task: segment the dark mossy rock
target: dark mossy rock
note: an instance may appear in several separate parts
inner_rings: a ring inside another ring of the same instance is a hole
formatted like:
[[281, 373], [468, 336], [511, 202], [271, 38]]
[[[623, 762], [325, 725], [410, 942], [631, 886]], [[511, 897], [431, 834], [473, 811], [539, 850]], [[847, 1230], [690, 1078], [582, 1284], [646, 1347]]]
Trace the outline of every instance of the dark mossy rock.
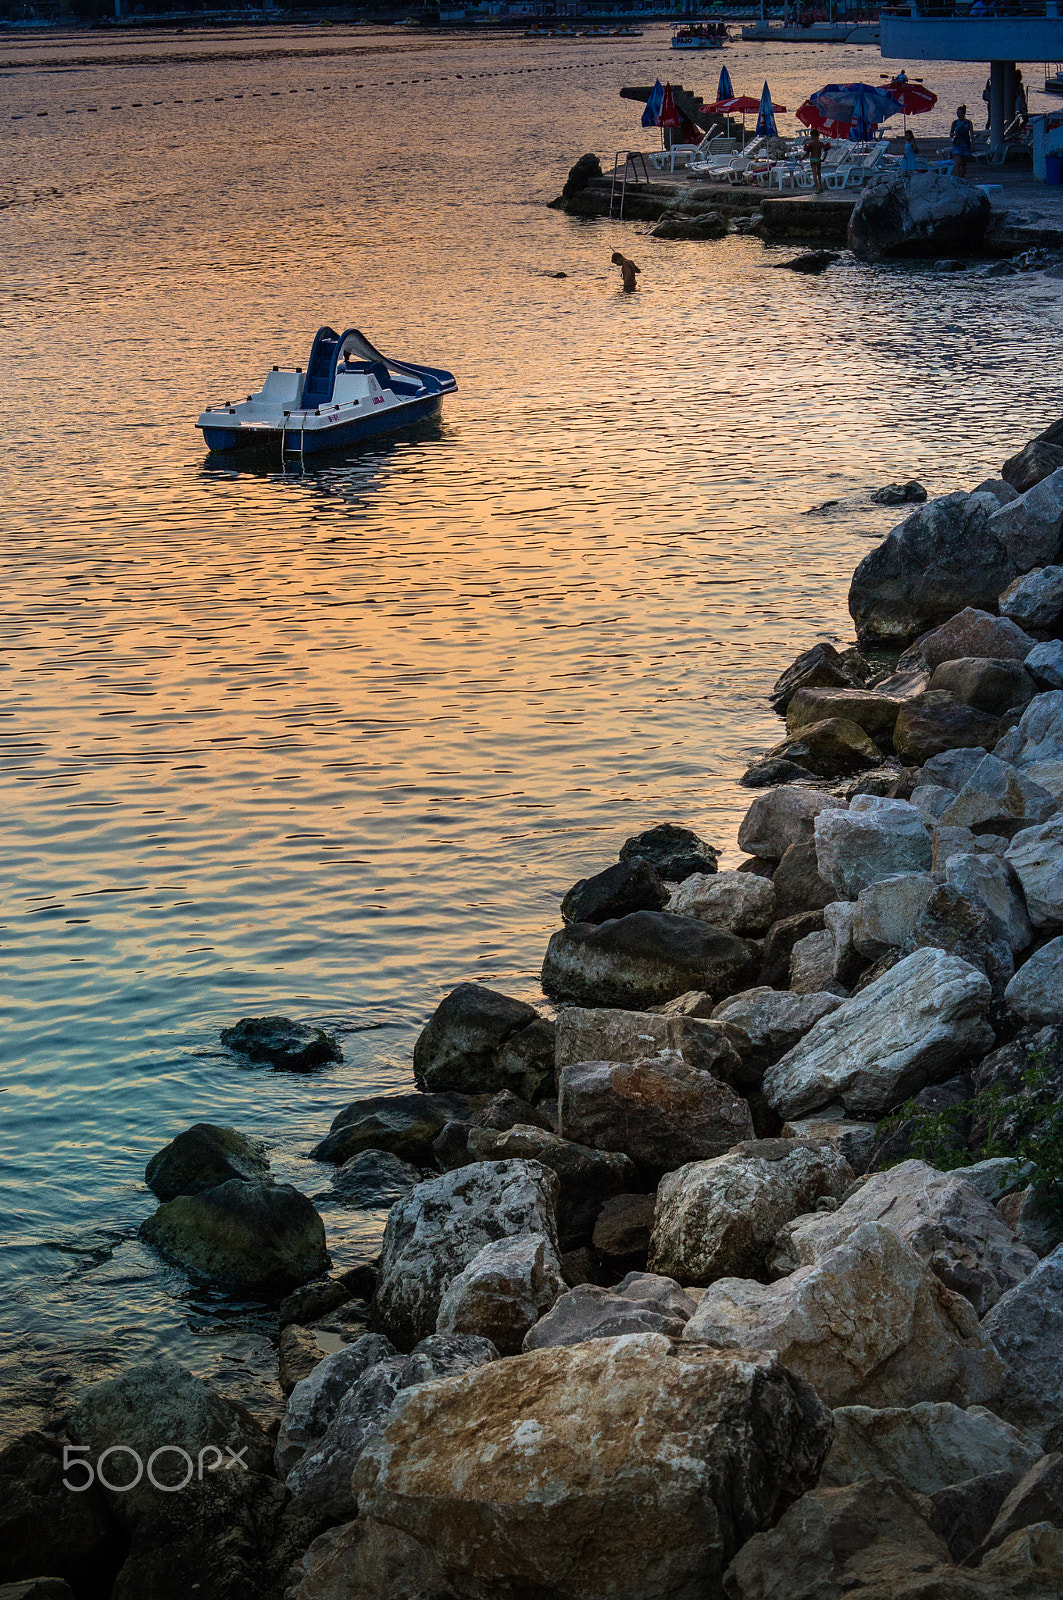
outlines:
[[553, 1024], [539, 1017], [533, 1006], [476, 984], [461, 983], [442, 1000], [414, 1046], [414, 1075], [419, 1088], [431, 1091], [454, 1091], [466, 1094], [493, 1093], [506, 1088], [526, 1099], [537, 1099], [553, 1078]]
[[471, 1117], [470, 1126], [504, 1131], [517, 1125], [537, 1127], [552, 1132], [550, 1120], [541, 1110], [520, 1099], [507, 1090], [502, 1090]]
[[1013, 708], [1024, 708], [1037, 692], [1037, 685], [1020, 661], [972, 657], [955, 659], [940, 663], [934, 670], [929, 685], [929, 691], [944, 691], [990, 717], [1000, 717]]
[[373, 1096], [354, 1101], [338, 1113], [327, 1136], [309, 1152], [314, 1159], [340, 1165], [365, 1149], [388, 1150], [416, 1167], [434, 1167], [432, 1144], [447, 1123], [453, 1121], [465, 1123], [487, 1098], [456, 1093], [409, 1093], [400, 1095]]
[[772, 264], [776, 270], [789, 270], [808, 275], [819, 275], [841, 258], [839, 252], [821, 249], [801, 253], [787, 261]]
[[1063, 1025], [1023, 1028], [1011, 1040], [984, 1057], [974, 1070], [973, 1079], [975, 1092], [993, 1091], [1002, 1104], [989, 1104], [975, 1114], [970, 1131], [971, 1147], [980, 1152], [991, 1137], [1009, 1150], [1015, 1149], [1021, 1137], [1034, 1131], [1038, 1109], [1063, 1102]]
[[804, 688], [854, 688], [863, 686], [870, 675], [870, 669], [855, 650], [840, 652], [829, 641], [820, 641], [809, 649], [801, 653], [777, 680], [770, 694], [771, 707], [780, 714], [785, 714], [791, 699], [798, 690]]
[[894, 746], [899, 757], [907, 763], [921, 764], [946, 750], [977, 747], [991, 749], [999, 734], [999, 717], [989, 715], [967, 704], [954, 694], [938, 689], [929, 690], [902, 706], [894, 730]]
[[587, 153], [580, 157], [571, 168], [562, 190], [563, 198], [570, 199], [583, 192], [591, 180], [602, 175], [600, 160], [594, 153]]
[[760, 985], [781, 989], [788, 989], [793, 946], [800, 940], [813, 933], [825, 931], [825, 921], [822, 909], [813, 909], [779, 918], [769, 929], [762, 943], [760, 972], [756, 982]]
[[[895, 1114], [879, 1123], [867, 1171], [872, 1172], [889, 1168], [914, 1155], [913, 1140], [918, 1130], [915, 1119], [898, 1120]], [[942, 1083], [926, 1087], [915, 1096], [913, 1102], [919, 1113], [935, 1115], [953, 1111], [967, 1102], [974, 1091], [971, 1075], [964, 1073]], [[971, 1130], [971, 1119], [965, 1112], [945, 1131], [945, 1141], [948, 1148], [958, 1151], [966, 1150]]]
[[629, 860], [621, 861], [588, 879], [581, 879], [567, 892], [561, 903], [561, 915], [565, 922], [599, 923], [640, 910], [663, 910], [670, 896], [652, 865], [640, 856]]
[[278, 1308], [278, 1321], [282, 1328], [290, 1324], [311, 1325], [357, 1296], [354, 1291], [339, 1277], [327, 1276], [310, 1281], [298, 1288], [282, 1300]]
[[777, 866], [772, 880], [775, 891], [776, 923], [804, 912], [820, 910], [837, 898], [837, 892], [820, 876], [814, 840], [796, 842], [789, 846]]
[[146, 1183], [160, 1201], [168, 1201], [179, 1195], [199, 1193], [232, 1180], [271, 1182], [272, 1176], [264, 1146], [233, 1129], [204, 1123], [199, 1123], [184, 1131], [150, 1159], [145, 1172]]
[[1002, 469], [1002, 477], [1021, 494], [1034, 486], [1063, 466], [1063, 422], [1054, 425], [1059, 434], [1058, 442], [1052, 442], [1043, 435], [1031, 441], [1020, 451], [1007, 460]]
[[729, 232], [728, 222], [718, 211], [709, 211], [687, 215], [670, 212], [663, 215], [650, 231], [649, 237], [664, 240], [687, 240], [718, 239], [724, 237]]
[[874, 742], [856, 723], [841, 717], [833, 717], [805, 726], [770, 753], [772, 758], [794, 764], [803, 770], [802, 776], [812, 775], [828, 779], [846, 777], [881, 764], [882, 754]]
[[365, 1209], [388, 1208], [422, 1180], [422, 1172], [389, 1151], [367, 1149], [352, 1157], [335, 1171], [332, 1181], [332, 1198], [339, 1196], [346, 1205]]
[[[95, 1486], [76, 1493], [64, 1487], [63, 1445], [35, 1430], [12, 1439], [0, 1452], [0, 1583], [5, 1585], [42, 1576], [75, 1584], [78, 1600], [108, 1600], [124, 1551], [124, 1541], [110, 1514], [104, 1496]], [[79, 1484], [87, 1477], [83, 1471], [69, 1473], [70, 1481]]]
[[690, 829], [674, 824], [661, 824], [627, 839], [619, 852], [621, 863], [640, 857], [652, 866], [661, 880], [672, 883], [679, 882], [696, 873], [709, 874], [717, 872], [719, 852]]
[[600, 925], [576, 924], [557, 931], [550, 940], [542, 972], [543, 991], [557, 999], [584, 1006], [643, 1010], [696, 989], [721, 998], [750, 984], [755, 966], [755, 946], [696, 919], [665, 912], [641, 912]]
[[904, 483], [892, 483], [872, 492], [869, 498], [875, 503], [891, 507], [907, 504], [918, 504], [925, 503], [928, 497], [925, 487], [916, 480], [909, 480]]
[[432, 1142], [432, 1154], [436, 1166], [440, 1171], [447, 1172], [469, 1164], [473, 1159], [469, 1153], [468, 1142], [470, 1127], [468, 1123], [449, 1120]]
[[739, 780], [741, 786], [754, 789], [775, 787], [797, 781], [807, 781], [809, 774], [805, 767], [787, 759], [770, 756], [758, 760], [751, 764]]
[[179, 1196], [163, 1205], [140, 1226], [140, 1237], [193, 1274], [221, 1286], [269, 1297], [282, 1294], [324, 1273], [330, 1264], [322, 1221], [311, 1201], [291, 1186], [233, 1180], [202, 1193]]
[[606, 1262], [624, 1271], [645, 1265], [654, 1218], [655, 1196], [638, 1193], [620, 1193], [606, 1200], [598, 1212], [592, 1236], [593, 1247]]
[[268, 1063], [278, 1070], [309, 1071], [328, 1063], [343, 1062], [342, 1053], [335, 1039], [324, 1030], [280, 1016], [241, 1019], [234, 1027], [223, 1030], [220, 1037], [222, 1045], [257, 1062]]

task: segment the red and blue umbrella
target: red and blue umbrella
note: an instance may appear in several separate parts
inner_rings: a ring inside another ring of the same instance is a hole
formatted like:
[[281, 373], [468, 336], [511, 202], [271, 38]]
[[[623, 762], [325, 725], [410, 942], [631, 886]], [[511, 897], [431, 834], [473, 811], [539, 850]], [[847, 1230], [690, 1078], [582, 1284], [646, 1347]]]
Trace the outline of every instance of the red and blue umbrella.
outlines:
[[777, 137], [778, 131], [774, 115], [774, 109], [768, 85], [765, 80], [758, 108], [758, 117], [754, 136]]
[[659, 119], [664, 97], [664, 89], [659, 79], [655, 83], [646, 104], [641, 120], [641, 127], [655, 127], [659, 125]]
[[721, 101], [734, 98], [734, 91], [731, 78], [727, 67], [723, 65], [719, 77], [716, 100]]
[[825, 119], [848, 124], [852, 127], [858, 123], [872, 127], [901, 112], [902, 107], [898, 100], [881, 88], [857, 82], [846, 84], [829, 84], [809, 97], [809, 102]]

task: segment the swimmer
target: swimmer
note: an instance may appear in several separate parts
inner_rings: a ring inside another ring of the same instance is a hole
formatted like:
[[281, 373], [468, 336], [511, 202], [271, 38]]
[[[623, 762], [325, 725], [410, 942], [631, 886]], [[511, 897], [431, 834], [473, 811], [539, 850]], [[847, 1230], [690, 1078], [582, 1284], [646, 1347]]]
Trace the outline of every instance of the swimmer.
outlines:
[[632, 261], [617, 251], [612, 254], [611, 259], [612, 264], [619, 266], [621, 271], [623, 292], [632, 292], [637, 288], [636, 277], [642, 270]]

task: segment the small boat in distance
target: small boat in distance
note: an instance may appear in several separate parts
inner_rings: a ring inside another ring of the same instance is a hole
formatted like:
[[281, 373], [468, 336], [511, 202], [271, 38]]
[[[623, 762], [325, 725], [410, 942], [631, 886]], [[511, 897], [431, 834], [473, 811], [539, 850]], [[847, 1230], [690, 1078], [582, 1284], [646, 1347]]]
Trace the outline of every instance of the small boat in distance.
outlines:
[[340, 334], [326, 325], [315, 336], [306, 370], [273, 367], [259, 392], [247, 396], [244, 402], [208, 406], [196, 420], [210, 451], [279, 448], [282, 453], [314, 454], [417, 423], [440, 412], [444, 395], [458, 389], [454, 375], [444, 370], [386, 358], [354, 327]]
[[728, 41], [726, 26], [721, 21], [707, 23], [685, 23], [673, 25], [672, 31], [671, 48], [678, 50], [718, 50], [723, 48]]

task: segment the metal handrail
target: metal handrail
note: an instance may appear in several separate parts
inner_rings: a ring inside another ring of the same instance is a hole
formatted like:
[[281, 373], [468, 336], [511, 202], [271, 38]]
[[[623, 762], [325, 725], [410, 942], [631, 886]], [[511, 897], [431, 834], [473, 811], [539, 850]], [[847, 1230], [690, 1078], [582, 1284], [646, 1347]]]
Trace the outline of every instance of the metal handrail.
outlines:
[[[609, 217], [613, 218], [614, 199], [616, 194], [618, 173], [620, 173], [620, 199], [619, 220], [623, 220], [624, 205], [626, 196], [627, 172], [630, 164], [634, 175], [633, 182], [638, 183], [637, 163], [641, 163], [644, 180], [648, 184], [652, 181], [647, 165], [645, 152], [624, 150], [615, 152], [610, 194]], [[624, 157], [622, 168], [619, 164]]]

